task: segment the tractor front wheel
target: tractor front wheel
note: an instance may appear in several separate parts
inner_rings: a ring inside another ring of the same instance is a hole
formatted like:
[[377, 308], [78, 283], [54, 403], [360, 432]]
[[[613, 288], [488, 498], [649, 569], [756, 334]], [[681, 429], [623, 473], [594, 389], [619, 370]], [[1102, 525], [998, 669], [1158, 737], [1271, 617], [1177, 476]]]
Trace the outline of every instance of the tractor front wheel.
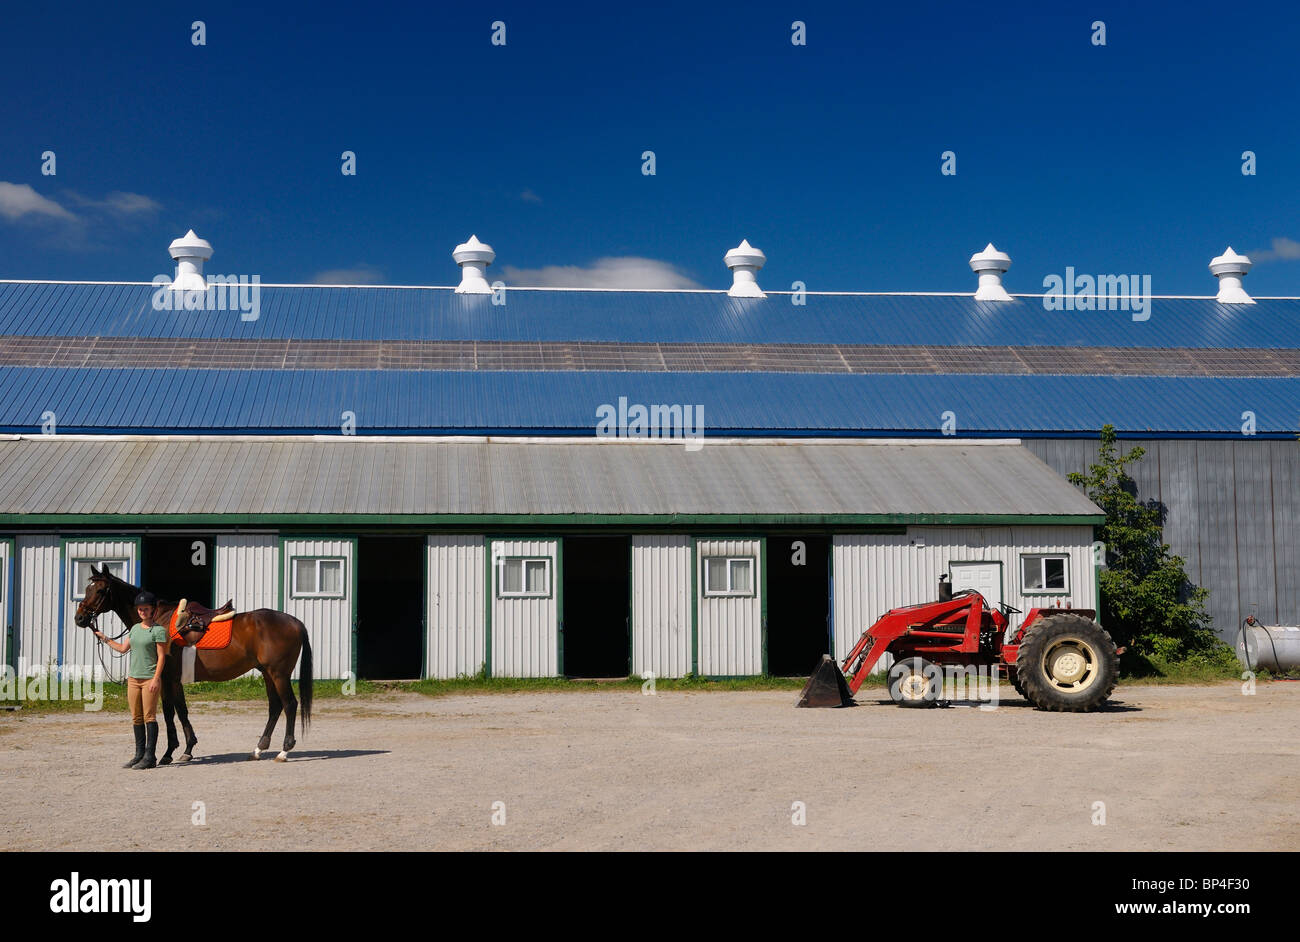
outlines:
[[1019, 648], [1015, 665], [1018, 685], [1026, 699], [1042, 710], [1062, 712], [1085, 712], [1097, 709], [1108, 699], [1118, 680], [1119, 662], [1116, 646], [1108, 633], [1097, 624], [1082, 615], [1061, 613], [1042, 617], [1028, 629]]
[[935, 665], [917, 656], [897, 660], [891, 667], [888, 674], [888, 690], [891, 699], [900, 706], [914, 708], [931, 707], [937, 704], [941, 690], [942, 676]]

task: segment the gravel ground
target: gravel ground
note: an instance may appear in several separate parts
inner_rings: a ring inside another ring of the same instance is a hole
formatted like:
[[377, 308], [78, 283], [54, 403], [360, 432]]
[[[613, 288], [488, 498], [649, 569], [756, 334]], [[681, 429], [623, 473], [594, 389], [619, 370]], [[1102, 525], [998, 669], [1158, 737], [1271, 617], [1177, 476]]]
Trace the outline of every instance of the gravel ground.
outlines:
[[[997, 709], [901, 710], [864, 692], [858, 709], [795, 710], [793, 692], [565, 692], [432, 698], [396, 693], [361, 701], [319, 700], [312, 729], [286, 763], [247, 760], [264, 722], [265, 703], [192, 703], [199, 740], [195, 762], [141, 773], [118, 768], [133, 749], [124, 714], [0, 714], [0, 829], [7, 849], [73, 850], [448, 849], [1015, 850], [1294, 850], [1300, 847], [1300, 805], [1294, 800], [1300, 757], [1295, 735], [1300, 685], [1274, 682], [1245, 697], [1237, 687], [1120, 687], [1106, 713], [1067, 715], [1037, 712], [1013, 694]], [[1105, 826], [1094, 824], [1095, 802], [1104, 802]], [[202, 802], [206, 823], [194, 824], [194, 802]], [[504, 802], [504, 824], [493, 823], [495, 802]], [[149, 827], [138, 824], [145, 805], [152, 809]], [[806, 824], [794, 824], [800, 801]]]

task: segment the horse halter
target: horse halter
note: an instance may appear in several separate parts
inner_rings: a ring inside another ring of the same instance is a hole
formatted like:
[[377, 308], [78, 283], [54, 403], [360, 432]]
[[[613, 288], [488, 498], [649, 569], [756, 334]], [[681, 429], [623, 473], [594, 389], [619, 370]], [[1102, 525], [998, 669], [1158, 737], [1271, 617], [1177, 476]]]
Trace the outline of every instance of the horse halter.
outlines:
[[89, 596], [83, 599], [78, 605], [74, 621], [79, 622], [84, 616], [88, 621], [87, 627], [93, 630], [98, 630], [97, 619], [108, 610], [111, 599], [111, 591], [106, 584], [97, 587], [97, 597], [94, 604], [99, 605], [103, 602], [104, 606], [89, 610], [90, 602]]

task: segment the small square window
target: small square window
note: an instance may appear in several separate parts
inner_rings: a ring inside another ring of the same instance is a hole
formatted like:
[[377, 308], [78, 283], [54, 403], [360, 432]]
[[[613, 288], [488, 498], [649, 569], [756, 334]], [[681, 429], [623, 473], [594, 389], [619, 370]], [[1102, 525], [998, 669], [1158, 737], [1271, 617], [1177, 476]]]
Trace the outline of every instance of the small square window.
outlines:
[[292, 577], [291, 596], [306, 598], [344, 598], [346, 594], [344, 588], [345, 560], [340, 558], [293, 557], [292, 562]]
[[517, 557], [502, 559], [499, 564], [498, 587], [497, 597], [508, 598], [544, 598], [550, 596], [550, 579], [551, 559], [547, 557], [538, 557], [532, 558]]
[[1068, 557], [1061, 555], [1024, 555], [1022, 559], [1022, 594], [1064, 593], [1068, 591], [1067, 570]]
[[85, 590], [90, 581], [92, 568], [97, 570], [106, 565], [113, 575], [121, 579], [126, 580], [128, 561], [123, 559], [106, 560], [74, 559], [73, 584], [70, 589], [72, 601], [83, 601]]
[[704, 557], [704, 593], [706, 597], [723, 596], [751, 597], [755, 595], [754, 567], [756, 560], [752, 557], [719, 557]]

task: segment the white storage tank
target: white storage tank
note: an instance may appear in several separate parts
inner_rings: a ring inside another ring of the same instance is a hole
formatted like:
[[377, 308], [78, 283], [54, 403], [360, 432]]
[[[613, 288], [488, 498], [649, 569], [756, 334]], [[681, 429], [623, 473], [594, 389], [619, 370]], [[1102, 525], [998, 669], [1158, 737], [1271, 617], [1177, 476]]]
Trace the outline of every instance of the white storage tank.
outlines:
[[1237, 635], [1236, 650], [1239, 661], [1249, 670], [1267, 670], [1271, 672], [1282, 672], [1300, 667], [1300, 626], [1266, 626], [1259, 623], [1252, 616], [1245, 621]]

